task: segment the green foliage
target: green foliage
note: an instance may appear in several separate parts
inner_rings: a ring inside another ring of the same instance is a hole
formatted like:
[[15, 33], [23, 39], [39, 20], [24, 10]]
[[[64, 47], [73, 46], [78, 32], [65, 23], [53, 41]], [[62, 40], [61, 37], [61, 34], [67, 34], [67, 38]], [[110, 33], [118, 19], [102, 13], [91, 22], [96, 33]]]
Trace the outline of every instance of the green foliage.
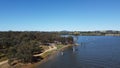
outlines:
[[21, 62], [25, 63], [32, 62], [32, 59], [35, 52], [41, 52], [42, 49], [37, 45], [37, 42], [31, 41], [28, 42], [24, 44], [23, 45], [24, 42], [19, 45], [16, 46], [9, 49], [8, 57], [10, 62], [12, 62], [12, 59], [14, 61], [15, 60], [19, 60]]
[[72, 44], [73, 42], [73, 37], [69, 36], [70, 37], [63, 37], [59, 38], [59, 41], [63, 44]]
[[57, 49], [61, 49], [63, 46], [64, 45], [57, 45]]
[[21, 62], [27, 63], [28, 62], [32, 62], [33, 55], [37, 53], [39, 53], [43, 50], [40, 47], [40, 45], [45, 45], [50, 43], [54, 43], [55, 41], [59, 42], [63, 44], [67, 44], [72, 42], [73, 41], [72, 37], [62, 37], [58, 34], [60, 33], [54, 32], [15, 32], [9, 31], [11, 32], [0, 32], [0, 50], [1, 50], [0, 52], [4, 54], [8, 53], [7, 54], [7, 56], [9, 60], [9, 64], [10, 63], [15, 60], [17, 60]]

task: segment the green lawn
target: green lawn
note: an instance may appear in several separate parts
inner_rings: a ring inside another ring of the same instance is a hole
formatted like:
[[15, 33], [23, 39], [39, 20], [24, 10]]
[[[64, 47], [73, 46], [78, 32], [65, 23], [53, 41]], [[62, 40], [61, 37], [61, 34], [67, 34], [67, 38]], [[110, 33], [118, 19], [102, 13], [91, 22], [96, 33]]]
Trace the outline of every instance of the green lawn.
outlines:
[[[53, 53], [55, 50], [51, 51], [49, 51], [45, 53], [40, 57], [45, 58]], [[56, 45], [57, 49], [58, 50], [59, 50], [65, 46], [66, 45]]]
[[44, 53], [44, 54], [41, 55], [42, 58], [45, 58], [52, 54], [54, 50], [53, 51], [49, 51]]
[[57, 49], [61, 49], [64, 45], [56, 45]]

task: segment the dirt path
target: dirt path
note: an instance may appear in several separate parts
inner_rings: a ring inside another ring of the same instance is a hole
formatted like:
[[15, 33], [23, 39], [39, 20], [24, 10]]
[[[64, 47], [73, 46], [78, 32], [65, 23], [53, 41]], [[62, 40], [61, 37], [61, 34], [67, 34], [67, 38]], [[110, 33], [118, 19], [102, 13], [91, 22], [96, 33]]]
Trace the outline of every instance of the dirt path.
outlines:
[[57, 48], [56, 46], [51, 46], [53, 47], [49, 47], [49, 49], [44, 51], [43, 53], [37, 54], [33, 56], [40, 56], [47, 52], [54, 50], [58, 49]]
[[8, 60], [7, 60], [0, 62], [0, 65], [4, 64], [8, 62]]
[[8, 60], [6, 60], [1, 62], [0, 63], [0, 68], [9, 68], [10, 67], [8, 63], [7, 64]]

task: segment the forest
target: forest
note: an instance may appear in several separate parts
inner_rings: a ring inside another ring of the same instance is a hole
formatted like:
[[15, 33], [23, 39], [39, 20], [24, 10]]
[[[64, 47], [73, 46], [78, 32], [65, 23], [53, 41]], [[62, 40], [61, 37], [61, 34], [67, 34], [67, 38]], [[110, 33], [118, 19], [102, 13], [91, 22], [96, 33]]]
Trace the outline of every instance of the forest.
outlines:
[[59, 43], [58, 42], [65, 45], [70, 44], [74, 43], [73, 42], [73, 38], [71, 37], [60, 37], [62, 36], [58, 33], [60, 32], [45, 32], [29, 31], [23, 31], [25, 32], [19, 31], [10, 31], [6, 32], [0, 32], [0, 59], [4, 58], [5, 56], [8, 60], [9, 58], [9, 63], [10, 63], [15, 60], [19, 60], [20, 62], [27, 63], [35, 61], [33, 59], [33, 55], [37, 53], [41, 53], [42, 52], [42, 48], [39, 47], [42, 45], [49, 45], [51, 43], [57, 43], [55, 42]]

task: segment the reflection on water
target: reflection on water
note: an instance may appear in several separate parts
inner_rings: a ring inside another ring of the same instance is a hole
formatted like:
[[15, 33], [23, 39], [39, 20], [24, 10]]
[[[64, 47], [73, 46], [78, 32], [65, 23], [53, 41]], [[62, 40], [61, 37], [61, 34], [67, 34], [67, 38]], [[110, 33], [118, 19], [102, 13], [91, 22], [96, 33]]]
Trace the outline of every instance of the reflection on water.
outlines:
[[[57, 54], [54, 58], [49, 60], [45, 63], [42, 64], [37, 67], [40, 68], [120, 68], [120, 58], [119, 60], [120, 54], [120, 37], [104, 36], [79, 36], [78, 39], [77, 43], [79, 43], [79, 46], [74, 46], [67, 49], [62, 52]], [[63, 56], [62, 54], [63, 52]]]

